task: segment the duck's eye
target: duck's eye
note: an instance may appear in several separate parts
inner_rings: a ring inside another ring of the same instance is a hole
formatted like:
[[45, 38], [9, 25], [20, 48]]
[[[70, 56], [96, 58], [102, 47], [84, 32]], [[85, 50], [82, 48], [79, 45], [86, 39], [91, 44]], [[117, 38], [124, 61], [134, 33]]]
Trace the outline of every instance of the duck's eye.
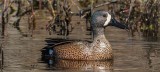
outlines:
[[103, 17], [107, 17], [106, 13], [105, 15], [104, 13]]

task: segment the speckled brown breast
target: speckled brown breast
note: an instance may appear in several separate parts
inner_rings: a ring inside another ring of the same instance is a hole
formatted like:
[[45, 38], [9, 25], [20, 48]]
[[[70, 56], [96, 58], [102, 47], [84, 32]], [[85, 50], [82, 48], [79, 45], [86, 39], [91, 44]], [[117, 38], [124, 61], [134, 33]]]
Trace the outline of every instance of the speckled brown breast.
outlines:
[[[68, 60], [57, 60], [55, 64], [54, 65], [56, 68], [61, 69], [68, 69], [73, 70], [71, 69], [76, 70], [77, 70], [86, 71], [84, 72], [88, 71], [92, 71], [93, 69], [94, 72], [98, 72], [102, 70], [104, 70], [106, 72], [107, 71], [108, 72], [108, 71], [113, 69], [113, 60], [109, 60], [105, 61], [107, 60], [103, 61], [82, 61]], [[76, 72], [78, 71], [74, 71]]]
[[112, 48], [111, 50], [110, 46], [106, 48], [101, 49], [98, 45], [96, 45], [92, 47], [87, 44], [87, 42], [71, 42], [73, 43], [68, 43], [56, 46], [52, 49], [54, 49], [56, 58], [65, 59], [80, 60], [101, 60], [112, 59]]

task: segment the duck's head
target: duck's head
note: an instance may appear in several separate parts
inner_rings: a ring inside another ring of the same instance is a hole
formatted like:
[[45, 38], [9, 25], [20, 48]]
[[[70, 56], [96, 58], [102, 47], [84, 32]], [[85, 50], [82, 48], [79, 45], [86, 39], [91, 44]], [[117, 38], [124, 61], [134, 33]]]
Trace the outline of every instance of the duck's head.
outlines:
[[112, 17], [110, 13], [104, 10], [100, 10], [96, 11], [92, 14], [91, 19], [91, 24], [93, 28], [104, 28], [108, 26], [113, 26], [123, 29], [128, 29], [128, 27], [126, 25], [119, 22], [114, 18]]

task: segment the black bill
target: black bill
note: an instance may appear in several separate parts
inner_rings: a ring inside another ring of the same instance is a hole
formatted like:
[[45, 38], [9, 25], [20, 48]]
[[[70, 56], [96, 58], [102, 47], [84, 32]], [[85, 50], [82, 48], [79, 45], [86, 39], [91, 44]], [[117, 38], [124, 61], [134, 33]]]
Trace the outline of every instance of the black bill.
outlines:
[[114, 18], [112, 18], [110, 22], [109, 26], [113, 26], [117, 27], [121, 29], [128, 29], [128, 26], [119, 22]]

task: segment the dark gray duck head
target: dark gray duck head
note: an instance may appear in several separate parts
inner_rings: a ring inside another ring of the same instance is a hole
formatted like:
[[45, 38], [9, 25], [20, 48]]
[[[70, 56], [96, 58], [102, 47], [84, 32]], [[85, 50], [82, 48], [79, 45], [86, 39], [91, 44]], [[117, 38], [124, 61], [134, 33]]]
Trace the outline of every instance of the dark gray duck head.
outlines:
[[117, 27], [121, 29], [128, 29], [128, 27], [126, 25], [119, 22], [114, 18], [112, 17], [110, 13], [104, 10], [97, 10], [99, 11], [95, 11], [92, 16], [91, 18], [91, 22], [92, 28], [103, 28], [109, 26], [113, 26]]

